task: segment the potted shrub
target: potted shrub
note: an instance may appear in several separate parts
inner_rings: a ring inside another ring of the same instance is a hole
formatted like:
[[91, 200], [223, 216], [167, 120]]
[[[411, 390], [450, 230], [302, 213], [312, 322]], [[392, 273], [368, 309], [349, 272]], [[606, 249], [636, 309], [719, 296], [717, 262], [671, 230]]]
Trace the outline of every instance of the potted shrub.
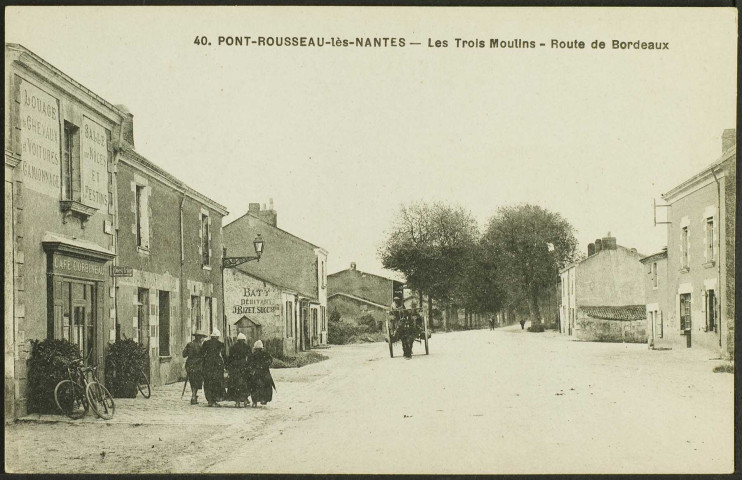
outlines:
[[124, 339], [109, 344], [106, 359], [106, 374], [105, 383], [112, 396], [116, 398], [134, 398], [137, 394], [137, 382], [140, 371], [148, 369], [148, 356], [146, 348], [131, 339]]
[[32, 350], [31, 355], [28, 361], [28, 413], [58, 413], [54, 398], [54, 389], [59, 382], [67, 378], [67, 367], [75, 360], [80, 358], [80, 353], [76, 345], [66, 340], [46, 339], [42, 341], [36, 340], [31, 340]]

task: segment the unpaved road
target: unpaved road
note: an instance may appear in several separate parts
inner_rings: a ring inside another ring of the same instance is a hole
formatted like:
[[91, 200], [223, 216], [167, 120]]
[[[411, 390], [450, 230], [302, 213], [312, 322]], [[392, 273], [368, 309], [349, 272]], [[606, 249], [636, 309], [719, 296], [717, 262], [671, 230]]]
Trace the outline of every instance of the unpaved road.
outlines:
[[273, 402], [260, 409], [195, 408], [180, 400], [180, 384], [162, 388], [157, 402], [132, 400], [116, 409], [146, 408], [139, 426], [105, 423], [19, 423], [6, 427], [6, 469], [22, 472], [124, 472], [453, 473], [661, 473], [731, 472], [733, 467], [733, 375], [711, 373], [717, 363], [694, 351], [649, 351], [646, 346], [573, 342], [554, 333], [531, 334], [515, 326], [492, 331], [484, 330], [434, 335], [429, 356], [424, 356], [418, 343], [414, 359], [389, 358], [386, 343], [334, 347], [327, 352], [331, 360], [297, 369], [273, 370], [278, 390]]

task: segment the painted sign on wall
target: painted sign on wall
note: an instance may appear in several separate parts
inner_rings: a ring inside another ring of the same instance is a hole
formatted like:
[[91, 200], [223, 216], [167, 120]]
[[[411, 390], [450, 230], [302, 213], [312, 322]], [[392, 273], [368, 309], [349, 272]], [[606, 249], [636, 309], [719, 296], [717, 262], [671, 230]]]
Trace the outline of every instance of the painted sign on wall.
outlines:
[[277, 325], [282, 325], [281, 316], [282, 291], [275, 286], [232, 269], [225, 269], [225, 282], [226, 312], [228, 323], [233, 325], [245, 316], [261, 325], [265, 331], [269, 332]]
[[61, 152], [59, 106], [58, 100], [27, 81], [17, 77], [19, 81], [19, 120], [21, 128], [21, 169], [24, 179], [24, 186], [33, 190], [50, 196], [59, 197], [61, 191], [60, 182], [60, 164]]
[[109, 198], [107, 185], [108, 179], [108, 137], [106, 129], [83, 115], [83, 120], [81, 136], [81, 201], [86, 205], [100, 209], [107, 209]]

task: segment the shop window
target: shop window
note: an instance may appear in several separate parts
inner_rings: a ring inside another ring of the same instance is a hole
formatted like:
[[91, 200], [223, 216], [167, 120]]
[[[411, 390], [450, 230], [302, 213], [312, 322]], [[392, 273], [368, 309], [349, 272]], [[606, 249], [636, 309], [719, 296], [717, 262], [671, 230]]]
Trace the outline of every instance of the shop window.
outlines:
[[149, 250], [149, 223], [148, 192], [146, 186], [136, 185], [135, 188], [135, 201], [136, 229], [137, 247], [144, 250]]
[[211, 249], [211, 245], [210, 241], [211, 239], [210, 226], [210, 218], [208, 214], [202, 212], [201, 217], [201, 243], [202, 265], [205, 266], [210, 266]]
[[69, 200], [80, 201], [80, 194], [81, 190], [80, 183], [80, 147], [79, 128], [71, 123], [64, 121], [64, 149], [61, 169], [62, 191], [62, 200]]
[[688, 331], [691, 329], [691, 293], [680, 294], [680, 326], [681, 330]]
[[194, 294], [191, 298], [191, 325], [195, 326], [195, 331], [201, 330], [203, 329], [201, 311], [200, 297]]
[[158, 320], [159, 346], [159, 352], [160, 356], [170, 356], [170, 292], [166, 291], [159, 291], [159, 316]]
[[717, 328], [717, 321], [716, 317], [717, 311], [717, 301], [714, 290], [708, 290], [706, 294], [706, 325], [707, 331], [715, 332]]
[[706, 219], [705, 231], [706, 251], [706, 262], [711, 262], [715, 260], [715, 249], [714, 226], [714, 217], [710, 217]]

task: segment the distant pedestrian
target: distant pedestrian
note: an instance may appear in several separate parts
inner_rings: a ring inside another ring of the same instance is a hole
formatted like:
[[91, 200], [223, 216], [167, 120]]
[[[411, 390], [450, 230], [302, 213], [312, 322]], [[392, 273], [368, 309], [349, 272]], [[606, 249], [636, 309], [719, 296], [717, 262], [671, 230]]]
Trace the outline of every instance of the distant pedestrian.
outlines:
[[211, 334], [210, 339], [204, 342], [201, 349], [203, 360], [204, 384], [204, 391], [209, 407], [220, 406], [218, 402], [224, 400], [224, 369], [226, 353], [224, 344], [218, 339], [221, 335], [220, 331], [215, 327]]
[[251, 354], [250, 346], [246, 342], [246, 337], [243, 333], [239, 333], [236, 341], [230, 349], [227, 364], [227, 369], [229, 377], [228, 397], [235, 402], [235, 406], [240, 408], [240, 404], [246, 407], [249, 394], [248, 367], [248, 358]]
[[495, 328], [495, 322], [496, 320], [494, 315], [491, 315], [489, 319], [489, 322], [490, 330], [494, 330]]
[[523, 331], [526, 321], [525, 319], [521, 319], [520, 322], [520, 324]]
[[272, 360], [271, 355], [264, 350], [262, 340], [257, 340], [253, 346], [253, 351], [249, 361], [250, 375], [250, 393], [253, 407], [257, 407], [257, 404], [265, 405], [272, 400], [272, 395], [275, 384], [270, 373], [270, 367]]
[[201, 350], [203, 341], [207, 336], [203, 330], [198, 330], [193, 335], [194, 339], [188, 343], [182, 353], [186, 360], [185, 367], [187, 375], [187, 380], [190, 384], [192, 392], [191, 405], [198, 403], [197, 393], [203, 386], [203, 360]]

